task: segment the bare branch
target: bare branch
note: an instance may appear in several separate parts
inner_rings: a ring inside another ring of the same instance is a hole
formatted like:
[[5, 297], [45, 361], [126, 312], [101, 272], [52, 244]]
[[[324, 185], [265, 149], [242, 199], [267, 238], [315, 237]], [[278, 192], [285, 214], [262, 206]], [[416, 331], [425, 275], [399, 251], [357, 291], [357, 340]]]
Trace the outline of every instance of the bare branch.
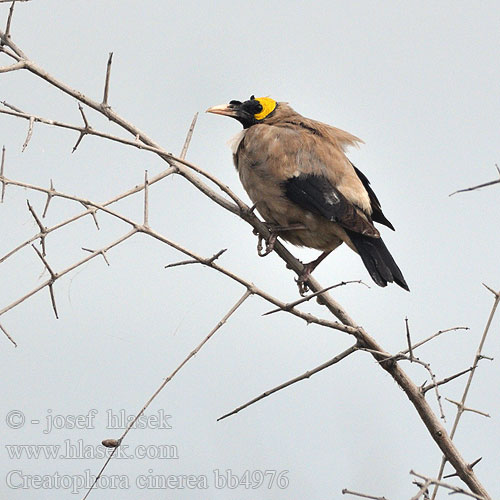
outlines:
[[445, 398], [447, 401], [457, 406], [457, 407], [462, 413], [467, 411], [475, 413], [486, 417], [491, 418], [491, 416], [487, 413], [483, 412], [479, 410], [467, 407], [460, 402], [458, 402], [449, 398]]
[[295, 307], [300, 304], [310, 300], [332, 289], [349, 284], [353, 283], [357, 283], [362, 284], [368, 287], [362, 280], [353, 280], [343, 282], [345, 281], [330, 286], [301, 298], [291, 303], [287, 303], [284, 308], [277, 308], [262, 314], [264, 316], [269, 315], [281, 311], [287, 312]]
[[[101, 249], [101, 250], [98, 251], [102, 256], [105, 262], [109, 267], [110, 265], [110, 264], [107, 258], [106, 253], [105, 251]], [[95, 253], [95, 250], [90, 249], [82, 247], [82, 251], [83, 250], [90, 253]]]
[[223, 253], [227, 251], [227, 249], [222, 249], [211, 257], [207, 259], [203, 259], [202, 261], [194, 259], [182, 261], [170, 264], [164, 266], [164, 268], [170, 268], [175, 267], [192, 264], [202, 264], [209, 265], [211, 264], [220, 257]]
[[14, 7], [16, 0], [13, 0], [11, 6], [9, 10], [9, 13], [6, 25], [5, 33], [5, 37], [8, 39], [10, 39], [11, 35], [10, 34], [11, 24], [14, 8]]
[[411, 362], [413, 359], [413, 354], [411, 341], [409, 328], [408, 319], [406, 316], [405, 321], [406, 331], [406, 335], [408, 347], [409, 357]]
[[144, 199], [143, 220], [143, 225], [148, 228], [149, 222], [148, 224], [149, 214], [149, 194], [148, 185], [149, 187], [148, 178], [148, 172], [149, 171], [145, 170], [144, 181]]
[[5, 73], [18, 70], [25, 68], [25, 65], [23, 61], [19, 61], [8, 66], [0, 67], [0, 73]]
[[[482, 457], [480, 457], [474, 461], [470, 464], [469, 463], [469, 468], [471, 469], [478, 463], [482, 460]], [[458, 476], [457, 475], [455, 471], [455, 473], [449, 474], [444, 476], [445, 479]]]
[[[482, 354], [482, 350], [485, 342], [494, 316], [500, 301], [500, 293], [483, 284], [486, 288], [494, 294], [495, 298], [484, 330], [477, 350], [474, 359], [468, 379], [466, 383], [460, 403], [456, 404], [457, 410], [450, 435], [450, 439], [453, 439], [462, 416], [465, 410], [465, 404], [476, 369], [480, 360], [484, 358]], [[440, 480], [443, 476], [444, 468], [448, 458], [445, 453], [441, 461], [437, 479]], [[439, 485], [436, 484], [432, 496], [432, 500], [436, 498]], [[483, 494], [487, 499], [487, 494], [485, 491]]]
[[[482, 184], [471, 187], [458, 190], [450, 194], [449, 196], [453, 196], [454, 194], [476, 190], [481, 188], [500, 183], [500, 178], [499, 178], [492, 181], [487, 182]], [[500, 170], [497, 164], [495, 164], [497, 171], [500, 176]]]
[[[417, 473], [412, 470], [411, 469], [410, 474], [426, 481], [428, 485], [434, 485], [443, 487], [449, 489], [454, 493], [458, 493], [475, 498], [479, 500], [487, 500], [490, 498], [487, 496], [479, 495], [456, 486], [445, 483], [437, 479], [432, 479]], [[411, 500], [418, 500], [422, 493], [418, 496], [414, 496]]]
[[[49, 228], [46, 228], [46, 235], [77, 220], [87, 215], [92, 215], [98, 229], [99, 229], [95, 213], [98, 209], [93, 206], [89, 206], [86, 200], [75, 199], [78, 201], [87, 209], [85, 211], [55, 225]], [[118, 195], [102, 204], [104, 208], [114, 203], [139, 192], [144, 188], [144, 184], [141, 184], [125, 192]], [[17, 246], [17, 247], [0, 258], [0, 264], [20, 250], [40, 237], [40, 234], [38, 234]], [[170, 166], [169, 168], [158, 174], [149, 181], [150, 185], [160, 181], [164, 178], [176, 172], [176, 169]], [[44, 192], [49, 196], [56, 196], [57, 192], [53, 189], [53, 185], [51, 185], [51, 189], [37, 188], [36, 190]], [[13, 181], [7, 180], [6, 184], [13, 183]]]
[[[240, 214], [247, 222], [259, 220], [254, 216], [252, 219], [252, 211], [230, 190], [228, 186], [219, 181], [216, 177], [193, 164], [175, 156], [158, 146], [151, 146], [144, 142], [140, 142], [141, 138], [140, 134], [136, 134], [136, 140], [130, 140], [88, 128], [68, 124], [17, 111], [12, 111], [0, 109], [0, 113], [30, 120], [34, 116], [34, 121], [49, 125], [78, 131], [82, 134], [92, 135], [137, 148], [158, 154], [162, 159], [166, 161], [198, 189], [209, 197], [218, 204], [235, 214]], [[220, 196], [203, 183], [195, 176], [190, 173], [188, 168], [208, 179], [233, 200], [236, 206], [230, 203], [224, 198]], [[268, 228], [259, 231], [265, 235]], [[101, 110], [107, 117], [111, 119], [107, 114], [115, 112], [110, 110], [109, 113], [105, 113]]]
[[432, 382], [432, 386], [435, 390], [436, 398], [439, 408], [440, 412], [440, 416], [443, 421], [446, 421], [441, 401], [441, 396], [438, 388], [440, 384], [436, 381], [436, 377], [431, 368], [430, 364], [422, 361], [417, 358], [413, 357], [410, 361], [412, 362], [416, 362], [422, 365], [428, 372], [431, 378]]
[[494, 290], [486, 284], [482, 283], [484, 287], [488, 290], [493, 294], [494, 294], [496, 298], [499, 298], [500, 294], [500, 292], [498, 292]]
[[29, 125], [28, 129], [27, 136], [24, 143], [22, 147], [22, 152], [24, 152], [27, 147], [30, 140], [32, 136], [33, 132], [34, 120], [35, 122], [34, 117], [30, 117], [29, 121]]
[[72, 153], [74, 153], [80, 144], [84, 136], [90, 133], [91, 129], [91, 127], [90, 127], [82, 106], [78, 103], [79, 110], [81, 114], [82, 118], [84, 122], [84, 126], [85, 127], [80, 130], [80, 134], [72, 150]]
[[117, 440], [117, 444], [114, 448], [110, 455], [97, 475], [94, 481], [85, 495], [82, 500], [85, 500], [93, 489], [118, 447], [137, 421], [145, 411], [151, 403], [176, 374], [187, 364], [189, 360], [193, 358], [218, 330], [224, 325], [231, 316], [246, 300], [253, 292], [246, 290], [242, 297], [234, 304], [226, 314], [216, 325], [204, 339], [189, 354], [177, 367], [162, 383], [145, 404], [135, 417], [128, 425], [121, 437]]
[[[132, 233], [139, 231], [152, 237], [164, 243], [207, 266], [220, 272], [235, 281], [239, 283], [256, 295], [258, 295], [278, 307], [283, 307], [285, 304], [257, 287], [252, 283], [231, 272], [215, 263], [215, 259], [218, 254], [207, 259], [198, 255], [176, 243], [150, 228], [140, 224], [131, 219], [100, 204], [74, 196], [56, 191], [52, 191], [53, 197], [59, 197], [75, 201], [102, 211], [132, 226]], [[291, 313], [309, 323], [313, 323], [357, 336], [358, 329], [338, 322], [318, 318], [311, 314], [302, 312], [294, 309]], [[7, 183], [34, 190], [47, 193], [49, 189], [22, 182], [6, 179]], [[22, 298], [22, 301], [29, 297], [50, 283], [46, 282]], [[0, 315], [14, 307], [20, 302], [18, 301], [0, 311]], [[18, 246], [16, 250], [10, 252], [0, 260], [1, 262], [21, 248], [26, 244]], [[67, 269], [71, 270], [89, 259], [85, 259]], [[139, 191], [144, 186], [136, 186], [135, 190]], [[166, 177], [165, 171], [158, 176]], [[291, 256], [292, 262], [300, 263]], [[97, 250], [92, 256], [101, 254]], [[64, 223], [60, 223], [57, 227], [61, 227]], [[55, 226], [46, 231], [54, 230]], [[73, 220], [80, 217], [76, 215]], [[58, 276], [63, 274], [61, 271]], [[106, 249], [110, 249], [109, 245]]]
[[279, 385], [263, 393], [259, 396], [240, 406], [234, 410], [218, 418], [217, 421], [220, 421], [239, 412], [240, 411], [269, 396], [295, 383], [308, 378], [317, 373], [339, 362], [351, 354], [357, 351], [358, 349], [357, 345], [354, 345], [349, 348], [330, 360], [313, 369], [308, 371], [301, 375]]
[[[459, 327], [454, 327], [439, 331], [433, 334], [427, 338], [413, 345], [412, 348], [414, 350], [444, 333], [452, 331], [465, 330], [469, 330], [471, 329], [468, 327], [457, 326]], [[386, 359], [384, 359], [380, 362], [386, 362], [393, 361], [397, 359], [402, 355], [410, 353], [408, 348]]]
[[0, 322], [0, 329], [9, 340], [13, 343], [16, 348], [17, 346], [17, 344], [10, 335], [7, 331], [2, 325]]
[[47, 284], [49, 291], [52, 305], [56, 319], [59, 319], [57, 310], [53, 288], [53, 284], [58, 277], [57, 273], [54, 273], [47, 261], [40, 251], [39, 251], [34, 244], [32, 247], [40, 258], [44, 264], [51, 277], [51, 278]]
[[365, 498], [373, 500], [388, 500], [387, 498], [383, 496], [381, 497], [369, 495], [349, 490], [344, 488], [343, 490], [342, 488], [342, 493], [343, 495], [347, 494], [363, 498]]
[[6, 184], [4, 181], [4, 172], [5, 158], [5, 154], [6, 150], [4, 145], [2, 148], [2, 156], [0, 166], [0, 180], [2, 183], [2, 187], [0, 199], [0, 203], [3, 203], [4, 199]]
[[[47, 198], [42, 215], [42, 218], [45, 218], [46, 215], [49, 207], [50, 202], [56, 191], [55, 192], [54, 185], [52, 179], [50, 181], [50, 188], [47, 192]], [[46, 233], [46, 228], [44, 228], [44, 229]]]
[[112, 62], [113, 52], [110, 52], [109, 55], [107, 63], [106, 75], [105, 82], [104, 93], [103, 97], [102, 106], [107, 108], [109, 107], [108, 102], [108, 98], [109, 88], [110, 78], [111, 68]]
[[[106, 251], [118, 245], [130, 237], [137, 232], [137, 228], [130, 231], [130, 232], [116, 240], [102, 249], [94, 252], [87, 257], [73, 264], [67, 268], [54, 274], [54, 276], [44, 282], [7, 306], [0, 310], [0, 316], [1, 316], [37, 293], [41, 290], [51, 285], [56, 280], [69, 273], [78, 267], [84, 264], [97, 256], [101, 255], [103, 251]], [[41, 253], [34, 247], [37, 253], [41, 258]]]
[[421, 389], [424, 394], [429, 390], [436, 386], [443, 385], [469, 372], [474, 368], [471, 367], [469, 368], [464, 370], [454, 375], [445, 378], [440, 381], [434, 383], [427, 386], [423, 385]]
[[40, 230], [40, 241], [42, 249], [42, 255], [45, 256], [46, 254], [45, 242], [46, 230], [45, 226], [42, 224], [36, 213], [33, 208], [30, 204], [28, 200], [27, 201], [27, 205], [29, 210], [36, 222]]
[[[24, 112], [20, 109], [10, 104], [5, 101], [0, 101], [1, 104], [10, 109], [16, 112], [17, 113], [24, 114]], [[0, 111], [1, 113], [1, 109]]]
[[79, 110], [81, 114], [82, 118], [84, 122], [84, 124], [87, 129], [91, 128], [89, 125], [88, 121], [83, 108], [79, 102], [78, 104]]
[[195, 114], [192, 121], [183, 147], [179, 158], [183, 160], [186, 156], [192, 137], [197, 120], [198, 116], [198, 113], [195, 113]]

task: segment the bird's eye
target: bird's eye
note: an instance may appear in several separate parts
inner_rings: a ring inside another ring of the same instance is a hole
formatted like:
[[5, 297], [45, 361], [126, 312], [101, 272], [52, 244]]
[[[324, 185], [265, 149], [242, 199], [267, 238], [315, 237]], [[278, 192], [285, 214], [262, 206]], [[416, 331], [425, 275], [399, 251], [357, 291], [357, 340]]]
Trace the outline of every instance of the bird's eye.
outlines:
[[231, 100], [229, 104], [234, 105], [241, 105], [241, 102], [236, 100]]

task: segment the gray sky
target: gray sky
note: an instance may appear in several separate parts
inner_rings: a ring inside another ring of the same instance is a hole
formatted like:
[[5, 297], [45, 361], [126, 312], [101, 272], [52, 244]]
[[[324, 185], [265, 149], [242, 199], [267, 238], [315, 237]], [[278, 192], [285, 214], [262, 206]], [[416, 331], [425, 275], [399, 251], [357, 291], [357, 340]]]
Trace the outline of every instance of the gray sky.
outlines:
[[[172, 153], [179, 153], [194, 112], [231, 100], [266, 95], [289, 103], [301, 114], [340, 127], [362, 138], [366, 145], [348, 155], [369, 179], [396, 231], [383, 230], [384, 239], [404, 273], [412, 293], [391, 286], [381, 289], [373, 285], [359, 257], [346, 248], [337, 249], [314, 273], [324, 286], [344, 280], [363, 279], [371, 288], [353, 285], [336, 290], [333, 296], [390, 352], [405, 348], [404, 318], [408, 316], [414, 341], [446, 328], [469, 325], [471, 331], [450, 333], [420, 350], [440, 379], [470, 366], [494, 297], [480, 283], [499, 289], [498, 242], [498, 186], [448, 197], [452, 191], [494, 179], [499, 158], [500, 5], [496, 2], [443, 1], [439, 2], [230, 2], [34, 1], [17, 4], [12, 29], [13, 40], [36, 62], [64, 82], [99, 101], [108, 53], [114, 51], [110, 105]], [[112, 498], [193, 499], [242, 499], [339, 498], [342, 487], [393, 499], [410, 498], [415, 492], [408, 470], [436, 476], [441, 455], [405, 396], [368, 354], [358, 354], [217, 424], [216, 418], [270, 388], [333, 357], [353, 343], [347, 336], [308, 325], [284, 314], [261, 317], [271, 307], [256, 297], [251, 298], [164, 390], [145, 413], [149, 416], [171, 415], [168, 427], [131, 430], [125, 442], [131, 455], [139, 445], [155, 452], [163, 445], [178, 458], [135, 458], [111, 461], [105, 475], [129, 478], [129, 487], [111, 491]], [[109, 252], [110, 267], [96, 259], [54, 284], [60, 319], [55, 320], [46, 289], [0, 318], [19, 346], [16, 350], [1, 336], [2, 421], [0, 489], [8, 499], [81, 498], [84, 492], [13, 489], [23, 475], [79, 477], [98, 473], [104, 459], [68, 458], [67, 445], [94, 448], [104, 438], [118, 438], [122, 431], [108, 428], [108, 413], [134, 415], [167, 375], [182, 361], [245, 291], [201, 265], [163, 269], [184, 256], [141, 235]], [[1, 142], [7, 148], [6, 177], [48, 187], [51, 178], [58, 190], [103, 202], [141, 182], [146, 168], [152, 176], [166, 167], [156, 156], [86, 136], [74, 155], [70, 153], [78, 135], [37, 124], [27, 150], [21, 153], [28, 123], [0, 115]], [[286, 301], [298, 298], [293, 276], [274, 253], [262, 260], [256, 254], [256, 239], [247, 225], [208, 200], [182, 179], [171, 177], [152, 187], [150, 224], [155, 229], [203, 256], [228, 248], [220, 263]], [[474, 470], [493, 497], [500, 497], [498, 412], [498, 317], [484, 351], [496, 361], [482, 361], [471, 389], [469, 405], [492, 415], [491, 420], [471, 414], [464, 415], [455, 439], [466, 460], [484, 459]], [[218, 177], [248, 202], [233, 167], [226, 141], [241, 128], [236, 121], [201, 113], [187, 158]], [[0, 99], [47, 118], [81, 124], [76, 103], [25, 71], [0, 75]], [[126, 232], [129, 227], [99, 214], [100, 232], [89, 217], [47, 237], [47, 259], [57, 271], [84, 257], [81, 247], [100, 248]], [[41, 214], [45, 197], [9, 186], [0, 212], [1, 256], [38, 231], [26, 208], [26, 198]], [[0, 309], [48, 278], [30, 247], [0, 265]], [[216, 487], [217, 472], [238, 476], [272, 470], [290, 480], [287, 489], [265, 484], [256, 489]], [[172, 476], [174, 483], [183, 475], [205, 476], [209, 488], [140, 489], [141, 477]], [[11, 458], [5, 444], [61, 445], [56, 458]], [[97, 415], [85, 429], [63, 428], [43, 433], [48, 416], [88, 415], [91, 410]], [[55, 199], [44, 222], [48, 227], [81, 211], [79, 204]], [[142, 218], [142, 199], [140, 195], [115, 206], [130, 217]], [[87, 112], [92, 127], [126, 135], [92, 111]], [[465, 379], [444, 386], [442, 396], [460, 399]], [[24, 413], [25, 425], [9, 429], [5, 419], [12, 410]], [[417, 384], [429, 378], [422, 367], [406, 366]], [[444, 401], [448, 429], [454, 417], [454, 406]], [[299, 258], [310, 259], [318, 252], [292, 249]], [[89, 499], [110, 498], [110, 491], [94, 490]], [[0, 18], [6, 19], [9, 4], [0, 4]], [[325, 315], [315, 304], [304, 309]]]

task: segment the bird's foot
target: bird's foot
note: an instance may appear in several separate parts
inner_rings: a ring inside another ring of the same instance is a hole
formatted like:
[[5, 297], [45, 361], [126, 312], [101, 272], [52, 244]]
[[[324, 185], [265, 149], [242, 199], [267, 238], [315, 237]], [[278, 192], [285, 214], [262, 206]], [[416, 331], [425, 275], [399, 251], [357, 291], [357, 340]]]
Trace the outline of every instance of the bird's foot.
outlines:
[[[305, 226], [302, 224], [293, 224], [286, 226], [282, 226], [274, 224], [269, 223], [265, 223], [270, 233], [270, 237], [266, 239], [255, 230], [254, 229], [254, 234], [258, 234], [258, 238], [257, 251], [259, 256], [262, 257], [266, 256], [273, 251], [278, 235], [282, 232], [293, 230], [301, 229], [305, 229]], [[263, 241], [267, 242], [266, 243], [266, 247], [267, 248], [263, 249]]]
[[309, 263], [304, 265], [303, 269], [299, 276], [295, 280], [297, 284], [299, 291], [299, 295], [303, 296], [309, 291], [309, 287], [307, 283], [310, 277], [312, 272], [316, 266], [314, 265], [315, 261]]
[[[260, 257], [264, 257], [273, 251], [275, 243], [277, 239], [277, 234], [271, 231], [271, 233], [268, 239], [265, 239], [262, 235], [258, 234], [257, 252]], [[263, 249], [263, 241], [265, 241], [267, 246]]]
[[295, 280], [298, 286], [300, 295], [303, 296], [309, 291], [309, 287], [307, 282], [311, 276], [311, 274], [318, 265], [328, 256], [331, 251], [324, 251], [318, 258], [304, 265], [303, 269], [297, 279]]

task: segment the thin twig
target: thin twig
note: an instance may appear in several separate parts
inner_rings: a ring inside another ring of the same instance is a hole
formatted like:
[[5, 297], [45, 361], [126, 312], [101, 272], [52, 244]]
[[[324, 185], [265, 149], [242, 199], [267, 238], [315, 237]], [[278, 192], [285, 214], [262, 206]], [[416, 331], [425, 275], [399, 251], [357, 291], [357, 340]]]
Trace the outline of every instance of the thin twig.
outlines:
[[164, 268], [171, 268], [185, 265], [196, 264], [202, 264], [209, 265], [219, 258], [223, 253], [227, 251], [227, 249], [222, 249], [216, 253], [211, 257], [207, 259], [203, 259], [202, 261], [196, 259], [192, 259], [183, 261], [176, 262], [171, 264], [165, 265]]
[[20, 109], [16, 107], [15, 106], [10, 104], [5, 101], [0, 101], [1, 104], [10, 109], [16, 112], [17, 113], [24, 114], [24, 112]]
[[[207, 266], [223, 274], [233, 280], [237, 282], [272, 304], [281, 308], [285, 306], [283, 302], [257, 287], [252, 283], [246, 280], [217, 264], [215, 260], [222, 252], [207, 259], [196, 254], [150, 228], [144, 226], [118, 212], [111, 210], [101, 204], [57, 191], [52, 191], [53, 196], [75, 201], [102, 211], [132, 226], [133, 233], [139, 231], [152, 237], [164, 243]], [[357, 327], [343, 324], [337, 321], [333, 321], [325, 319], [319, 318], [311, 314], [294, 309], [290, 313], [304, 320], [308, 323], [313, 323], [357, 336], [359, 331]], [[14, 180], [4, 179], [7, 183], [25, 188], [47, 193], [49, 189]], [[26, 245], [26, 242], [10, 252], [0, 259], [0, 263]], [[0, 316], [19, 303], [17, 301], [0, 311]], [[35, 289], [21, 300], [24, 300], [38, 291], [46, 285], [46, 284]], [[140, 191], [144, 186], [137, 186], [132, 191]], [[91, 212], [89, 211], [74, 217], [76, 219]], [[53, 230], [55, 230], [56, 226], [47, 229], [47, 233]], [[65, 221], [56, 227], [60, 227], [69, 221]], [[38, 235], [30, 240], [30, 243], [39, 237]], [[156, 177], [167, 175], [166, 171]], [[116, 197], [114, 200], [120, 199], [120, 197]], [[61, 271], [58, 276], [62, 275]], [[294, 261], [299, 265], [298, 261]]]
[[4, 199], [6, 184], [4, 181], [4, 175], [5, 155], [6, 151], [5, 146], [5, 144], [2, 148], [2, 156], [0, 166], [0, 179], [2, 183], [2, 188], [1, 192], [0, 203], [3, 203]]
[[424, 394], [429, 390], [436, 386], [443, 385], [469, 372], [474, 368], [471, 367], [469, 368], [464, 370], [458, 373], [451, 376], [445, 378], [439, 381], [434, 383], [427, 386], [422, 386], [421, 389]]
[[413, 359], [413, 354], [409, 328], [408, 319], [409, 318], [405, 317], [406, 335], [408, 347], [409, 357], [411, 362]]
[[447, 401], [455, 405], [462, 413], [465, 412], [472, 412], [488, 418], [491, 418], [490, 414], [483, 412], [479, 410], [468, 407], [467, 407], [460, 402], [458, 402], [449, 398], [445, 398]]
[[[495, 180], [471, 187], [458, 190], [450, 194], [449, 196], [453, 196], [454, 194], [476, 190], [481, 188], [500, 183], [500, 178]], [[500, 175], [500, 169], [496, 163], [495, 166], [499, 175]]]
[[27, 147], [29, 142], [31, 138], [33, 133], [34, 123], [34, 118], [32, 117], [30, 117], [28, 130], [26, 139], [22, 147], [22, 152], [24, 152]]
[[14, 10], [14, 7], [16, 0], [12, 0], [12, 3], [10, 8], [6, 25], [5, 33], [5, 37], [8, 39], [10, 39], [11, 34], [10, 36], [11, 23]]
[[349, 348], [330, 360], [305, 373], [279, 385], [263, 393], [257, 397], [218, 418], [217, 421], [220, 421], [239, 412], [240, 411], [271, 395], [302, 380], [304, 380], [321, 371], [339, 362], [351, 354], [357, 351], [358, 349], [357, 345], [354, 345]]
[[[438, 479], [433, 479], [417, 473], [412, 470], [411, 469], [410, 474], [424, 480], [424, 481], [428, 482], [428, 485], [434, 485], [443, 487], [449, 489], [454, 493], [458, 493], [475, 498], [479, 500], [488, 500], [489, 497], [487, 497], [473, 493], [473, 492], [465, 490], [462, 488], [446, 483], [445, 483]], [[411, 500], [417, 500], [421, 494], [412, 498]]]
[[148, 178], [148, 172], [149, 171], [145, 170], [144, 179], [144, 199], [143, 220], [143, 225], [146, 227], [150, 226], [149, 225], [149, 192], [148, 185], [149, 187]]
[[109, 55], [107, 63], [105, 82], [104, 92], [102, 104], [103, 107], [109, 107], [108, 102], [109, 87], [110, 79], [111, 68], [112, 62], [113, 52], [110, 52]]
[[408, 361], [417, 363], [423, 366], [428, 372], [431, 378], [432, 382], [432, 386], [435, 391], [439, 409], [440, 411], [440, 416], [443, 421], [446, 421], [441, 401], [441, 396], [438, 388], [440, 384], [437, 382], [435, 374], [433, 372], [429, 363], [422, 361], [418, 358], [414, 357], [412, 358], [408, 357]]
[[378, 496], [374, 496], [350, 490], [344, 488], [343, 490], [342, 488], [342, 493], [343, 495], [347, 494], [363, 498], [365, 498], [373, 500], [389, 500], [384, 496], [380, 497]]
[[[95, 252], [83, 259], [71, 265], [67, 268], [54, 274], [54, 278], [50, 278], [33, 289], [7, 306], [0, 310], [0, 316], [22, 303], [46, 287], [50, 286], [54, 281], [69, 273], [78, 267], [84, 264], [97, 256], [101, 255], [102, 251], [106, 251], [118, 245], [130, 237], [137, 232], [137, 229], [133, 229], [125, 235], [116, 240], [102, 249]], [[35, 251], [40, 255], [40, 254], [35, 247]]]
[[46, 229], [39, 218], [38, 217], [35, 211], [27, 199], [27, 205], [29, 210], [31, 214], [35, 220], [39, 228], [40, 232], [40, 242], [42, 250], [42, 255], [45, 256], [46, 254], [45, 241], [46, 233]]
[[[47, 197], [46, 201], [42, 215], [42, 218], [45, 218], [46, 215], [49, 207], [49, 205], [55, 192], [53, 181], [54, 180], [50, 179], [50, 188], [47, 193]], [[47, 228], [44, 228], [44, 231], [47, 232]]]
[[50, 266], [42, 253], [37, 249], [35, 245], [32, 245], [32, 247], [40, 258], [44, 264], [51, 277], [47, 285], [49, 289], [49, 292], [54, 313], [57, 319], [59, 319], [55, 299], [53, 288], [54, 283], [59, 276], [54, 272]]
[[[230, 190], [228, 186], [221, 182], [216, 177], [197, 166], [181, 158], [176, 157], [156, 144], [153, 146], [145, 142], [141, 142], [144, 138], [139, 134], [135, 134], [135, 140], [130, 140], [92, 129], [56, 121], [14, 110], [11, 111], [0, 109], [0, 114], [5, 114], [29, 120], [33, 116], [35, 122], [57, 127], [78, 131], [82, 133], [95, 136], [155, 153], [172, 166], [192, 184], [222, 207], [234, 213], [248, 215], [245, 219], [249, 223], [249, 216], [253, 214], [250, 209]], [[205, 177], [215, 184], [218, 188], [232, 199], [236, 206], [231, 204], [224, 198], [217, 195], [190, 173], [189, 169]], [[122, 119], [114, 121], [120, 124]], [[106, 112], [105, 114], [108, 118], [112, 119]], [[87, 99], [82, 101], [88, 104]], [[110, 109], [109, 113], [114, 114]], [[184, 165], [187, 169], [183, 169]]]
[[352, 280], [350, 281], [343, 281], [339, 283], [329, 286], [318, 291], [301, 298], [293, 302], [286, 304], [284, 308], [277, 308], [262, 314], [262, 316], [270, 315], [271, 314], [282, 311], [286, 312], [289, 311], [298, 305], [310, 300], [332, 289], [349, 284], [354, 283], [358, 283], [367, 286], [362, 280]]
[[[81, 203], [87, 210], [46, 229], [46, 234], [53, 232], [89, 214], [93, 217], [97, 227], [99, 230], [99, 226], [95, 217], [95, 212], [99, 209], [94, 206], [89, 206], [89, 201], [74, 197], [65, 196], [66, 199], [72, 199]], [[31, 185], [6, 179], [6, 184], [10, 184], [35, 190], [46, 193], [49, 198], [60, 196], [61, 194], [54, 190], [52, 180], [50, 189], [39, 187], [35, 187]], [[99, 206], [107, 207], [127, 197], [137, 193], [144, 189], [144, 184], [140, 184], [131, 189], [126, 191], [103, 203]], [[25, 241], [9, 252], [0, 258], [0, 263], [5, 261], [14, 254], [40, 237], [40, 233]], [[177, 170], [172, 167], [170, 167], [149, 180], [149, 185], [159, 182], [164, 178], [172, 174]]]
[[[478, 463], [482, 460], [482, 457], [480, 457], [474, 461], [470, 464], [469, 463], [469, 468], [471, 469]], [[446, 479], [457, 476], [457, 472], [453, 473], [443, 476], [444, 479]]]
[[226, 314], [216, 325], [204, 339], [200, 342], [196, 348], [192, 350], [189, 354], [177, 367], [162, 383], [145, 404], [135, 417], [128, 425], [124, 432], [118, 440], [118, 446], [114, 447], [112, 451], [94, 480], [92, 484], [82, 500], [85, 500], [93, 489], [109, 462], [127, 434], [132, 429], [134, 425], [151, 403], [180, 370], [187, 364], [189, 360], [193, 358], [210, 339], [227, 321], [230, 317], [245, 301], [252, 293], [247, 289], [242, 296], [230, 309]]
[[19, 61], [8, 66], [2, 67], [0, 67], [0, 73], [5, 73], [18, 70], [25, 68], [25, 65], [23, 61]]
[[[454, 327], [439, 331], [435, 333], [423, 340], [413, 345], [412, 348], [414, 350], [444, 333], [461, 330], [469, 330], [471, 329], [468, 327], [457, 326], [459, 327]], [[408, 348], [392, 356], [382, 360], [379, 362], [387, 362], [392, 361], [398, 359], [402, 355], [410, 353]]]
[[197, 120], [198, 116], [198, 111], [194, 116], [192, 121], [184, 144], [180, 155], [179, 158], [183, 160], [185, 159], [192, 137]]
[[[460, 420], [465, 410], [465, 404], [477, 366], [480, 360], [484, 358], [482, 354], [482, 350], [485, 342], [494, 316], [500, 301], [500, 293], [494, 290], [483, 283], [484, 286], [493, 294], [495, 298], [486, 324], [475, 355], [469, 376], [464, 389], [460, 403], [456, 405], [457, 410], [450, 434], [450, 439], [453, 440]], [[445, 454], [443, 455], [438, 473], [437, 479], [440, 480], [443, 476], [445, 464], [448, 460]], [[436, 499], [436, 497], [439, 486], [437, 483], [432, 493], [432, 500]]]
[[7, 331], [2, 325], [0, 322], [0, 329], [9, 340], [13, 343], [16, 348], [17, 346], [17, 344]]
[[[105, 251], [101, 249], [101, 250], [98, 251], [102, 256], [105, 262], [109, 267], [110, 265], [110, 264], [107, 258], [106, 253]], [[95, 250], [90, 249], [83, 247], [82, 246], [82, 250], [83, 250], [90, 253], [95, 253]]]

